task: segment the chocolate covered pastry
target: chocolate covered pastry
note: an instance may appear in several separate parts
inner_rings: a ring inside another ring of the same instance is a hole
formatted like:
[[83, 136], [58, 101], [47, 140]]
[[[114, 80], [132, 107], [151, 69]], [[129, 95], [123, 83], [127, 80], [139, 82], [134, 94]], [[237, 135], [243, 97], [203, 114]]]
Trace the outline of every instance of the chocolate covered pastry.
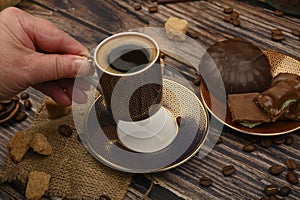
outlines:
[[285, 120], [300, 121], [300, 103], [297, 103], [293, 105], [289, 107], [290, 108], [286, 110], [281, 118], [281, 119]]
[[232, 94], [228, 95], [228, 106], [231, 113], [232, 118], [233, 122], [235, 122], [247, 127], [252, 128], [263, 123], [269, 122], [272, 120], [271, 119], [267, 113], [266, 113], [262, 110], [254, 103], [253, 98], [259, 95], [259, 93], [246, 93], [244, 94]]
[[300, 81], [294, 80], [287, 80], [279, 82], [263, 92], [261, 94], [254, 98], [255, 103], [264, 110], [264, 111], [268, 113], [272, 119], [273, 123], [275, 121], [279, 118], [288, 110], [290, 106], [296, 103], [300, 100]]
[[274, 85], [282, 81], [289, 80], [296, 80], [300, 81], [300, 76], [296, 75], [298, 74], [286, 73], [280, 73], [274, 77], [272, 83], [272, 85]]
[[[226, 94], [261, 92], [270, 87], [272, 79], [270, 64], [268, 59], [259, 48], [246, 41], [233, 39], [229, 39], [221, 42], [216, 43], [207, 49], [207, 53], [204, 54], [201, 60], [200, 67], [200, 73], [207, 85], [211, 84], [214, 91], [210, 91], [214, 96], [219, 97], [220, 91], [226, 91]], [[221, 77], [224, 84], [223, 85], [218, 81]]]

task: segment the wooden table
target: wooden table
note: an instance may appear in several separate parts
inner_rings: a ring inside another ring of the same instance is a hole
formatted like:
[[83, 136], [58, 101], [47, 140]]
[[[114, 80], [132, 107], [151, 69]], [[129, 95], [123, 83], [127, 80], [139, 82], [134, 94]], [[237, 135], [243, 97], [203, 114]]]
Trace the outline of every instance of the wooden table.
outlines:
[[[206, 48], [218, 41], [226, 38], [241, 37], [250, 41], [262, 49], [267, 49], [283, 53], [300, 60], [300, 38], [290, 33], [292, 29], [300, 29], [300, 18], [286, 14], [280, 17], [274, 15], [274, 9], [268, 5], [259, 1], [239, 0], [223, 0], [193, 1], [189, 2], [158, 5], [158, 12], [150, 13], [147, 8], [157, 3], [152, 1], [132, 0], [112, 0], [108, 1], [100, 0], [74, 0], [50, 1], [36, 0], [23, 0], [18, 7], [36, 16], [48, 19], [53, 22], [60, 28], [74, 37], [91, 50], [103, 39], [115, 33], [134, 28], [151, 26], [156, 27], [162, 27], [169, 16], [174, 16], [188, 20], [190, 29], [199, 33], [197, 40], [202, 46]], [[288, 184], [285, 179], [286, 170], [280, 176], [273, 176], [268, 173], [269, 166], [277, 164], [284, 164], [287, 158], [294, 159], [300, 168], [300, 136], [298, 131], [288, 134], [294, 138], [294, 142], [291, 146], [283, 145], [274, 145], [267, 149], [260, 146], [258, 141], [260, 137], [246, 135], [225, 127], [222, 133], [223, 142], [217, 145], [205, 158], [201, 159], [196, 155], [183, 165], [165, 172], [150, 175], [134, 174], [132, 182], [124, 199], [141, 199], [147, 191], [151, 184], [151, 180], [154, 180], [151, 188], [146, 199], [196, 199], [258, 199], [264, 195], [263, 190], [265, 185], [275, 183], [280, 187], [284, 185], [289, 185], [292, 189], [291, 194], [285, 199], [300, 199], [300, 186]], [[29, 126], [32, 121], [34, 112], [29, 112], [30, 116], [23, 123], [10, 127], [0, 127], [1, 136], [0, 140], [1, 149], [5, 148], [6, 143], [13, 133]], [[223, 7], [231, 6], [239, 12], [242, 25], [238, 27], [224, 21]], [[24, 199], [23, 195], [19, 193], [17, 189], [8, 184], [0, 186], [0, 199]], [[283, 29], [286, 39], [281, 42], [272, 41], [270, 31], [275, 28]], [[232, 176], [226, 177], [222, 175], [221, 170], [224, 165], [233, 165], [238, 170]], [[210, 177], [213, 181], [213, 185], [207, 188], [200, 186], [199, 179], [203, 176]], [[250, 143], [254, 143], [256, 151], [248, 153], [242, 151], [243, 146]], [[33, 97], [34, 105], [38, 106], [42, 98], [41, 94], [29, 89], [30, 92], [35, 93]], [[132, 7], [136, 4], [142, 4], [142, 10], [136, 10]], [[1, 167], [4, 161], [6, 154], [1, 155]], [[296, 169], [296, 173], [300, 178], [300, 170]], [[190, 74], [190, 77], [195, 77], [195, 74]]]

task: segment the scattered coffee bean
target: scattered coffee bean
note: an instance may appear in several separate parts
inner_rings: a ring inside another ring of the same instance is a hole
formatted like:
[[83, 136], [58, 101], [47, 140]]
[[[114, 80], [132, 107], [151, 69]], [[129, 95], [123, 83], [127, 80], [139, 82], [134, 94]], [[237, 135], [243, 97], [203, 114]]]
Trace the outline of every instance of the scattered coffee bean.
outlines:
[[139, 4], [136, 4], [133, 6], [134, 10], [141, 10], [142, 8], [143, 7]]
[[231, 20], [230, 16], [224, 16], [223, 20], [226, 22], [231, 22]]
[[13, 96], [15, 97], [12, 97], [12, 100], [17, 102], [21, 99], [17, 96]]
[[230, 18], [233, 20], [238, 18], [239, 17], [239, 13], [235, 11], [234, 11], [230, 14]]
[[226, 7], [228, 8], [224, 8], [223, 12], [227, 14], [231, 14], [232, 13], [234, 9], [231, 7]]
[[287, 136], [285, 139], [285, 143], [284, 141], [285, 145], [286, 145], [290, 146], [290, 144], [291, 146], [294, 141], [294, 140], [292, 136]]
[[298, 184], [298, 178], [295, 172], [293, 171], [289, 171], [286, 176], [286, 180], [291, 184], [294, 185]]
[[258, 200], [268, 200], [268, 198], [264, 197], [262, 197]]
[[15, 121], [20, 122], [24, 120], [27, 116], [27, 114], [23, 111], [19, 111], [14, 118]]
[[278, 192], [278, 187], [275, 185], [272, 184], [270, 185], [265, 186], [265, 187], [264, 191], [267, 196], [270, 196], [278, 194], [279, 190]]
[[273, 143], [271, 138], [270, 138], [265, 137], [260, 139], [260, 143], [263, 148], [267, 148], [271, 147]]
[[247, 144], [249, 145], [245, 145], [243, 148], [243, 151], [251, 153], [250, 152], [256, 151], [255, 150], [255, 146], [252, 144]]
[[292, 34], [296, 36], [300, 36], [300, 30], [296, 29], [292, 29]]
[[285, 36], [283, 35], [272, 35], [272, 39], [275, 41], [281, 41], [285, 39]]
[[272, 35], [282, 35], [283, 33], [281, 29], [272, 29], [271, 32]]
[[201, 82], [201, 77], [196, 77], [193, 82], [195, 86], [200, 86]]
[[199, 37], [199, 33], [195, 31], [189, 30], [187, 33], [188, 37], [189, 35], [190, 37], [195, 39]]
[[279, 136], [274, 138], [273, 137], [272, 141], [274, 144], [279, 145], [284, 144], [285, 140], [285, 137], [281, 136]]
[[164, 52], [160, 52], [160, 57], [161, 59], [165, 59], [166, 55]]
[[295, 161], [291, 159], [287, 159], [286, 161], [286, 165], [289, 170], [295, 170], [297, 167], [297, 165]]
[[283, 186], [280, 190], [279, 192], [280, 196], [284, 197], [288, 196], [290, 192], [290, 188], [287, 186]]
[[28, 99], [27, 98], [24, 102], [24, 107], [28, 110], [32, 108], [32, 104], [30, 100]]
[[276, 16], [283, 16], [284, 14], [285, 13], [281, 10], [275, 10], [274, 13]]
[[58, 127], [58, 131], [62, 136], [69, 137], [71, 136], [73, 131], [72, 130], [68, 125], [64, 124], [63, 124]]
[[183, 120], [181, 116], [179, 116], [176, 118], [176, 122], [179, 127], [183, 125]]
[[23, 92], [20, 96], [22, 100], [28, 99], [29, 98], [29, 94], [27, 92]]
[[224, 166], [222, 170], [223, 175], [228, 176], [229, 176], [235, 173], [236, 171], [235, 167], [231, 165], [227, 165], [229, 166]]
[[216, 144], [219, 144], [223, 142], [222, 137], [220, 136], [217, 141]]
[[0, 107], [0, 113], [4, 111], [5, 109], [5, 104], [2, 104], [1, 102]]
[[269, 169], [269, 173], [273, 175], [278, 175], [282, 173], [284, 169], [285, 168], [281, 165], [273, 165], [275, 166], [271, 166]]
[[235, 18], [234, 20], [233, 18], [232, 24], [235, 26], [240, 26], [241, 24], [241, 22], [239, 18]]
[[277, 200], [277, 197], [275, 195], [271, 195], [268, 200]]
[[199, 182], [201, 186], [206, 187], [207, 187], [211, 186], [213, 182], [211, 178], [207, 177], [204, 177], [200, 178]]
[[156, 13], [158, 11], [158, 7], [156, 6], [150, 6], [148, 9], [149, 12], [152, 13]]

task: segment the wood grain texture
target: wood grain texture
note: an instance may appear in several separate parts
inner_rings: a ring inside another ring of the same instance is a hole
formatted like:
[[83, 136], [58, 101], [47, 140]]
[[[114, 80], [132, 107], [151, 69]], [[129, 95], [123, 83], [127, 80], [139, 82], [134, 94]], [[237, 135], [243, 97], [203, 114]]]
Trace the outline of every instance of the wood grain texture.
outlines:
[[[66, 0], [62, 1], [56, 0], [47, 1], [39, 0], [23, 1], [18, 7], [36, 16], [48, 19], [54, 23], [60, 28], [70, 34], [81, 42], [91, 50], [103, 39], [112, 34], [134, 28], [151, 26], [156, 27], [162, 27], [169, 16], [174, 16], [188, 20], [190, 25], [189, 29], [198, 32], [199, 36], [196, 40], [205, 48], [220, 40], [236, 37], [240, 37], [250, 41], [262, 49], [267, 49], [280, 52], [291, 56], [300, 59], [300, 39], [290, 33], [292, 29], [300, 29], [300, 18], [288, 15], [280, 17], [273, 15], [274, 9], [262, 2], [245, 0], [195, 1], [172, 4], [158, 5], [158, 12], [149, 14], [148, 7], [157, 3], [151, 1], [135, 0], [114, 0], [108, 1], [94, 0]], [[280, 187], [286, 184], [292, 188], [292, 193], [285, 199], [300, 199], [300, 185], [288, 185], [285, 179], [287, 168], [280, 176], [273, 176], [268, 173], [268, 169], [271, 165], [278, 164], [284, 165], [286, 159], [290, 158], [296, 161], [298, 168], [295, 172], [300, 178], [300, 138], [299, 131], [290, 134], [294, 139], [294, 143], [290, 146], [284, 145], [274, 145], [268, 149], [262, 148], [259, 144], [260, 137], [246, 135], [225, 127], [222, 132], [223, 143], [216, 145], [212, 151], [206, 157], [201, 159], [196, 155], [186, 163], [172, 170], [152, 175], [135, 175], [126, 195], [125, 200], [131, 200], [143, 198], [153, 179], [154, 187], [146, 199], [190, 199], [194, 200], [201, 199], [250, 199], [258, 199], [263, 196], [263, 187], [268, 184], [276, 184]], [[7, 152], [5, 143], [16, 131], [29, 126], [32, 120], [33, 112], [30, 118], [17, 126], [0, 128], [0, 150], [1, 167]], [[223, 9], [230, 6], [240, 13], [241, 26], [237, 27], [223, 21], [224, 14]], [[9, 185], [1, 185], [0, 190], [0, 199], [23, 199], [23, 195]], [[281, 42], [271, 41], [271, 30], [275, 28], [283, 29], [286, 39]], [[222, 167], [229, 164], [235, 166], [237, 172], [229, 177], [224, 177], [221, 172]], [[207, 176], [213, 179], [213, 185], [208, 188], [201, 187], [198, 180], [203, 176]], [[257, 150], [249, 154], [242, 151], [243, 146], [251, 143], [255, 144]], [[181, 63], [170, 61], [177, 69], [184, 70], [185, 65]], [[132, 7], [136, 4], [142, 4], [142, 9], [137, 11]], [[42, 95], [34, 96], [36, 102], [41, 102]], [[185, 70], [190, 77], [194, 77], [193, 71]]]

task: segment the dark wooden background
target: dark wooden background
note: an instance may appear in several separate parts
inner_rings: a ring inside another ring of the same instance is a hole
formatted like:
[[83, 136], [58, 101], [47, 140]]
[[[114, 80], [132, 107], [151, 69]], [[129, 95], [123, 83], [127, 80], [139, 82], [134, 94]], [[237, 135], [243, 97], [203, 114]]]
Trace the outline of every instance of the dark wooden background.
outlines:
[[[158, 12], [149, 14], [148, 7], [157, 4], [152, 1], [132, 0], [112, 0], [108, 1], [102, 0], [51, 0], [47, 1], [39, 0], [23, 0], [18, 7], [36, 16], [48, 19], [53, 22], [60, 28], [74, 37], [91, 50], [102, 40], [112, 34], [133, 28], [146, 27], [162, 27], [169, 16], [174, 16], [188, 20], [191, 30], [198, 32], [199, 36], [196, 40], [206, 48], [218, 41], [226, 38], [241, 37], [250, 41], [262, 49], [267, 49], [283, 53], [300, 60], [300, 38], [295, 36], [291, 32], [292, 28], [300, 30], [300, 18], [286, 14], [280, 17], [274, 15], [274, 8], [262, 2], [246, 0], [195, 1], [180, 3], [158, 5]], [[168, 199], [247, 199], [258, 199], [263, 196], [263, 189], [265, 185], [273, 183], [279, 186], [288, 185], [292, 188], [292, 193], [285, 199], [300, 199], [300, 185], [289, 185], [285, 179], [286, 169], [282, 175], [276, 177], [269, 174], [268, 169], [272, 164], [283, 164], [287, 158], [293, 158], [299, 166], [296, 172], [300, 178], [300, 138], [299, 131], [290, 134], [294, 139], [294, 143], [290, 146], [284, 145], [274, 145], [267, 149], [261, 147], [258, 142], [260, 138], [256, 136], [249, 136], [225, 127], [222, 134], [223, 142], [215, 147], [205, 158], [201, 159], [196, 155], [186, 163], [174, 169], [161, 173], [149, 175], [135, 174], [125, 197], [126, 200], [143, 198], [151, 184], [150, 180], [154, 180], [154, 184], [149, 194], [145, 199], [163, 200]], [[31, 112], [26, 121], [14, 127], [0, 127], [0, 140], [1, 148], [5, 148], [6, 141], [15, 131], [29, 126], [35, 113]], [[237, 27], [223, 21], [223, 8], [231, 6], [240, 13], [241, 26]], [[0, 199], [25, 199], [12, 185], [7, 184], [0, 186]], [[283, 29], [286, 39], [281, 42], [272, 41], [270, 31], [275, 28]], [[237, 171], [233, 176], [224, 177], [221, 172], [222, 167], [229, 164], [234, 165]], [[198, 180], [203, 176], [207, 176], [213, 179], [213, 185], [208, 188], [201, 187]], [[254, 143], [257, 151], [250, 153], [242, 152], [242, 146], [250, 143]], [[41, 102], [41, 95], [37, 93], [32, 97], [37, 105]], [[137, 11], [132, 8], [137, 3], [142, 5], [142, 9]], [[1, 153], [1, 166], [6, 155]], [[195, 74], [190, 74], [192, 78]]]

